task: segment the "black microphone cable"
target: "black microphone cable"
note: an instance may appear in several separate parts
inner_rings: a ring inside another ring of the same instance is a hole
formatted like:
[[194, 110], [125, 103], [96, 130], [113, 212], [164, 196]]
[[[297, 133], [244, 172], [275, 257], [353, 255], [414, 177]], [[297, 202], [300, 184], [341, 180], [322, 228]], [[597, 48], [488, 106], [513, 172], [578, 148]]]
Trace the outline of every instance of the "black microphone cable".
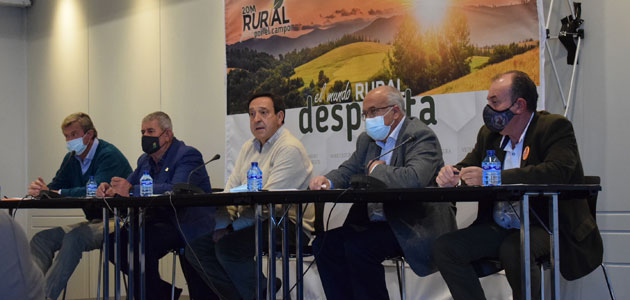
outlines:
[[[313, 254], [314, 259], [310, 262], [306, 269], [298, 279], [296, 273], [296, 282], [289, 290], [289, 295], [296, 286], [299, 282], [303, 282], [304, 277], [316, 261], [323, 247], [326, 240], [327, 235], [324, 233], [321, 244], [320, 251]], [[337, 197], [328, 215], [326, 223], [324, 228], [324, 232], [328, 231], [330, 219], [335, 208], [338, 203], [338, 200], [347, 192], [353, 188], [349, 187], [342, 191]], [[283, 299], [288, 299], [287, 297], [288, 295], [284, 295]]]
[[[15, 217], [18, 209], [19, 209], [22, 202], [23, 201], [27, 198], [31, 196], [27, 194], [28, 195], [23, 196], [18, 202], [16, 206], [12, 211], [11, 214], [11, 218], [15, 220]], [[5, 199], [7, 198], [5, 195]]]
[[213, 292], [217, 293], [219, 297], [223, 299], [224, 297], [217, 292], [218, 291], [212, 282], [209, 276], [203, 267], [198, 256], [194, 250], [191, 246], [182, 229], [180, 221], [177, 214], [177, 210], [172, 201], [172, 197], [173, 193], [168, 193], [169, 198], [169, 202], [173, 210], [178, 230], [182, 237], [184, 241], [185, 245], [185, 251], [190, 250], [199, 268], [202, 272], [202, 274], [206, 280], [210, 285], [210, 287], [213, 291]]

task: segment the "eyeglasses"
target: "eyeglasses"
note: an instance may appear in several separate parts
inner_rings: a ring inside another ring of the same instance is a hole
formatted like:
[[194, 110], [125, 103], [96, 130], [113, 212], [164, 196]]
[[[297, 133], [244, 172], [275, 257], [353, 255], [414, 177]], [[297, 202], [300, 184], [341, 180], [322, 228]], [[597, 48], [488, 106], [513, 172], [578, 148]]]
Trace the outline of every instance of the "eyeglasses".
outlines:
[[389, 108], [394, 106], [396, 105], [387, 105], [389, 106], [379, 107], [373, 107], [367, 110], [367, 112], [365, 111], [363, 111], [361, 115], [364, 120], [367, 118], [371, 118], [375, 117], [378, 111]]

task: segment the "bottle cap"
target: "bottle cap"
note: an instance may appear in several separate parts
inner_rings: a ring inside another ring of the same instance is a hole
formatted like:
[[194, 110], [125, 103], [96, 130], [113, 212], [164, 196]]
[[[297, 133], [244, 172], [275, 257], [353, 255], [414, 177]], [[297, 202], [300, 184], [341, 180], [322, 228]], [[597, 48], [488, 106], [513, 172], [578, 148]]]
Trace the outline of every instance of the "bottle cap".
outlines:
[[258, 162], [251, 162], [251, 166], [254, 167], [254, 166], [258, 166]]
[[490, 156], [494, 156], [495, 154], [495, 150], [487, 150], [487, 155]]

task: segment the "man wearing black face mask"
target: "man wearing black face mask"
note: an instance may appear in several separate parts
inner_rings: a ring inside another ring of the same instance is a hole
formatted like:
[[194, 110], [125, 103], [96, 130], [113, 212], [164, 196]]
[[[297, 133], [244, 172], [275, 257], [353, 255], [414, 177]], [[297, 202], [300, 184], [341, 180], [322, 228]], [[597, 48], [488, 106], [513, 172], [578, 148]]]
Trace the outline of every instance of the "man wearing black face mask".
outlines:
[[[455, 186], [460, 181], [468, 185], [482, 185], [481, 163], [486, 154], [486, 150], [495, 150], [503, 168], [501, 175], [503, 184], [577, 184], [583, 182], [583, 170], [572, 125], [566, 118], [543, 111], [536, 112], [537, 93], [535, 84], [524, 72], [511, 71], [495, 77], [488, 92], [488, 104], [484, 110], [484, 125], [479, 131], [475, 147], [461, 162], [454, 166], [447, 165], [440, 170], [436, 182], [441, 186]], [[521, 299], [520, 233], [518, 224], [504, 222], [506, 213], [516, 213], [520, 218], [520, 211], [502, 210], [511, 203], [494, 201], [480, 201], [477, 218], [470, 227], [446, 234], [436, 240], [434, 250], [436, 263], [451, 292], [454, 299], [486, 299], [471, 262], [484, 258], [498, 258], [505, 269], [507, 278], [513, 292], [513, 299]], [[601, 263], [603, 250], [601, 237], [585, 199], [568, 199], [559, 201], [560, 247], [560, 271], [566, 279], [573, 280], [588, 274]], [[540, 223], [533, 221], [531, 228], [531, 251], [532, 299], [540, 298], [540, 273], [537, 261], [549, 254], [549, 235]], [[534, 213], [547, 223], [548, 203], [544, 201], [533, 201], [531, 220], [538, 220]]]
[[[201, 153], [196, 149], [175, 138], [170, 117], [166, 113], [159, 111], [147, 115], [142, 121], [141, 131], [142, 135], [142, 148], [145, 153], [139, 157], [136, 170], [127, 178], [113, 177], [110, 183], [102, 183], [97, 190], [97, 197], [118, 195], [122, 196], [140, 195], [140, 179], [146, 170], [153, 179], [153, 194], [162, 194], [171, 190], [176, 183], [187, 182], [190, 171], [204, 163]], [[177, 208], [177, 217], [171, 207], [161, 207], [147, 209], [145, 231], [146, 253], [145, 253], [146, 299], [170, 299], [171, 285], [159, 277], [158, 260], [171, 250], [185, 247], [184, 237], [179, 230], [179, 226], [188, 242], [214, 230], [214, 207]], [[216, 299], [198, 275], [185, 259], [180, 260], [192, 299]], [[207, 193], [211, 192], [210, 179], [204, 167], [190, 175], [190, 183], [199, 187]], [[127, 251], [121, 251], [123, 264], [120, 269], [127, 272]], [[122, 249], [126, 248], [127, 230], [121, 233]], [[182, 289], [177, 289], [177, 299]], [[139, 285], [139, 275], [135, 280]], [[139, 270], [138, 263], [134, 269]], [[135, 257], [134, 262], [140, 262]]]

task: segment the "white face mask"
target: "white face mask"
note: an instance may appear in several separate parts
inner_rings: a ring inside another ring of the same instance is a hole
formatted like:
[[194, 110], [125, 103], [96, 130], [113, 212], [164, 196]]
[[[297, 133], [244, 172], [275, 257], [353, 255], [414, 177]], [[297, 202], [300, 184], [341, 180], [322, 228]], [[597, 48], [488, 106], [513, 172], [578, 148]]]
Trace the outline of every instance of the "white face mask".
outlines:
[[366, 133], [372, 138], [379, 141], [384, 140], [388, 135], [391, 129], [391, 125], [385, 125], [384, 120], [384, 116], [391, 111], [393, 107], [387, 112], [383, 116], [378, 116], [371, 118], [366, 118], [365, 123]]
[[82, 142], [83, 137], [79, 137], [69, 141], [67, 141], [67, 148], [69, 152], [75, 151], [75, 155], [80, 155], [84, 152], [87, 147], [87, 145], [83, 144], [83, 140]]

